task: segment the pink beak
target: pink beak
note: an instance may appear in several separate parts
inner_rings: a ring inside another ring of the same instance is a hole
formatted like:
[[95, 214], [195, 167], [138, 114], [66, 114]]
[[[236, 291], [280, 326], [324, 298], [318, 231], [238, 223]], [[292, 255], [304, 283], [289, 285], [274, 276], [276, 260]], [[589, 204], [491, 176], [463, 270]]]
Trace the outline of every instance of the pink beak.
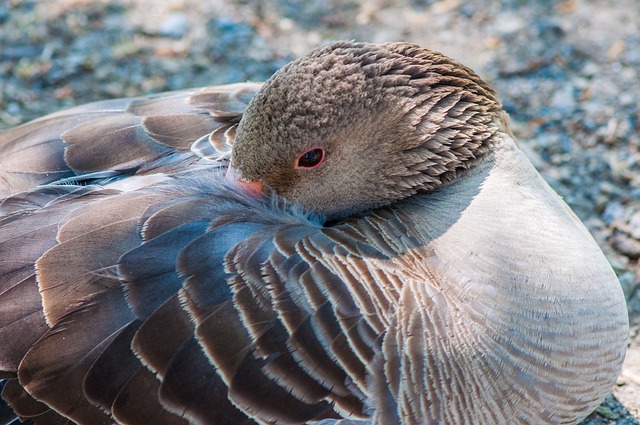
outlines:
[[250, 180], [248, 181], [240, 179], [238, 175], [235, 172], [231, 164], [229, 164], [225, 177], [228, 182], [233, 186], [237, 188], [246, 194], [255, 197], [259, 197], [263, 195], [264, 190], [263, 185], [260, 181], [256, 180]]

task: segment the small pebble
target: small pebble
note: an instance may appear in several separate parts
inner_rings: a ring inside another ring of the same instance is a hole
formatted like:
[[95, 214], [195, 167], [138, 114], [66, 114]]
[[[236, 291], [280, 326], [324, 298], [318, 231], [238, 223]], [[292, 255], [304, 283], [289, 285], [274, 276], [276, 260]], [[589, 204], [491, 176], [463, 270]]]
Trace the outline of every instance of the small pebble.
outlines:
[[615, 221], [622, 220], [625, 215], [625, 209], [623, 205], [619, 202], [615, 201], [612, 201], [607, 204], [605, 209], [601, 217], [604, 222], [608, 225], [612, 224]]
[[568, 113], [574, 110], [576, 106], [576, 101], [574, 93], [575, 91], [573, 85], [567, 83], [554, 93], [551, 99], [551, 106], [555, 108], [562, 113]]
[[611, 238], [611, 242], [616, 250], [632, 259], [636, 259], [640, 258], [640, 241], [634, 239], [627, 235], [623, 233], [618, 233]]
[[629, 220], [630, 236], [637, 240], [640, 240], [640, 211], [635, 211], [631, 216]]
[[179, 12], [175, 12], [166, 17], [162, 22], [158, 30], [159, 34], [163, 36], [168, 37], [179, 39], [184, 36], [189, 26], [188, 16], [184, 13]]

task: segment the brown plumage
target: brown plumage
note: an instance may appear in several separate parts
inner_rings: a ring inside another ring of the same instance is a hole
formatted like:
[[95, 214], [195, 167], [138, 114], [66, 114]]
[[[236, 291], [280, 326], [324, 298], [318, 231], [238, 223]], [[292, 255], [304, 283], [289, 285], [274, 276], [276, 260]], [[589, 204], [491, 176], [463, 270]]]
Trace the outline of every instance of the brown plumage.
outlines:
[[[377, 46], [367, 45], [338, 48], [334, 45], [320, 49], [280, 70], [248, 107], [246, 117], [240, 124], [234, 147], [233, 162], [244, 177], [265, 179], [280, 195], [330, 215], [344, 215], [388, 204], [421, 191], [431, 190], [454, 178], [459, 170], [467, 168], [488, 149], [492, 137], [498, 130], [500, 105], [491, 88], [469, 69], [438, 53], [404, 43]], [[311, 173], [294, 170], [295, 159], [304, 148], [322, 147], [327, 153], [327, 164]], [[376, 168], [370, 164], [384, 164]]]
[[[5, 379], [0, 419], [10, 422], [13, 412], [38, 424], [78, 423], [185, 424], [319, 423], [384, 424], [572, 424], [587, 416], [609, 392], [622, 365], [628, 328], [625, 301], [613, 271], [586, 229], [537, 173], [516, 146], [494, 91], [469, 69], [440, 54], [407, 43], [372, 44], [341, 41], [321, 48], [281, 69], [266, 85], [246, 83], [96, 103], [54, 114], [0, 134], [0, 377]], [[249, 182], [265, 189], [266, 196], [252, 196], [244, 188]]]

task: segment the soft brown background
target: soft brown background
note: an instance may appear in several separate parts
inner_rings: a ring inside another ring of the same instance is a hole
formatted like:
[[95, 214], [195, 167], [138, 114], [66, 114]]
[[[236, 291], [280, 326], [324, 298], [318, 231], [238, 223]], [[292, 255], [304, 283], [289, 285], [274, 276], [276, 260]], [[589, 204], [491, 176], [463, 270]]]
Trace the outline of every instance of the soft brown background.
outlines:
[[166, 90], [250, 80], [264, 80], [283, 64], [326, 41], [346, 38], [367, 41], [411, 41], [443, 52], [472, 67], [498, 90], [524, 150], [550, 183], [585, 222], [606, 253], [619, 276], [627, 298], [633, 326], [627, 362], [614, 392], [626, 409], [612, 397], [585, 424], [638, 424], [640, 405], [640, 286], [638, 280], [640, 249], [640, 111], [640, 0], [570, 0], [566, 1], [484, 0], [296, 0], [124, 0], [114, 1], [58, 0], [38, 1], [0, 0], [0, 128], [9, 127], [62, 108], [105, 98], [131, 96]]

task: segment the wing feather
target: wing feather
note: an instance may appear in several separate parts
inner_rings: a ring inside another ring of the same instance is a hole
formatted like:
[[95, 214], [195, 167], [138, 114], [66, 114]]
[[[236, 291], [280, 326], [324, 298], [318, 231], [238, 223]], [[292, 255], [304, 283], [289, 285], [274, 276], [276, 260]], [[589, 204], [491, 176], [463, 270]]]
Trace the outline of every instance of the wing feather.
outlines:
[[147, 423], [157, 425], [188, 425], [187, 419], [169, 412], [159, 401], [157, 395], [160, 390], [160, 381], [148, 370], [144, 368], [139, 368], [123, 386], [118, 394], [111, 407], [112, 415], [119, 423], [134, 425]]
[[16, 415], [22, 418], [30, 418], [40, 416], [45, 414], [51, 410], [47, 405], [34, 399], [18, 382], [17, 380], [10, 380], [3, 382], [2, 395], [3, 399], [7, 400], [10, 407]]
[[165, 376], [172, 358], [187, 340], [193, 336], [194, 328], [189, 316], [182, 308], [177, 294], [167, 300], [164, 304], [157, 308], [142, 324], [134, 336], [131, 345], [132, 351], [139, 357], [143, 364], [161, 378]]
[[105, 412], [110, 412], [113, 404], [124, 385], [140, 370], [142, 366], [130, 348], [132, 338], [140, 325], [139, 321], [133, 321], [124, 326], [123, 330], [117, 334], [113, 340], [96, 359], [84, 377], [82, 385], [85, 397], [92, 403], [98, 406]]
[[[17, 254], [0, 265], [0, 303], [19, 297], [23, 301], [0, 314], [0, 336], [16, 334], [29, 327], [31, 336], [4, 352], [3, 367], [10, 379], [4, 392], [16, 411], [43, 423], [60, 421], [54, 410], [78, 423], [136, 423], [150, 418], [161, 424], [206, 423], [307, 422], [339, 419], [341, 414], [364, 419], [367, 400], [371, 398], [371, 374], [380, 375], [385, 332], [392, 325], [403, 277], [397, 272], [399, 252], [413, 239], [395, 212], [381, 212], [329, 228], [281, 200], [248, 200], [223, 183], [224, 162], [212, 162], [232, 144], [237, 121], [260, 84], [240, 84], [100, 103], [65, 112], [3, 134], [0, 153], [39, 150], [46, 163], [24, 163], [25, 178], [0, 174], [0, 182], [11, 180], [6, 193], [31, 188], [0, 201], [0, 248]], [[108, 185], [112, 180], [163, 172], [165, 177], [139, 186]], [[46, 186], [60, 177], [71, 183], [98, 183], [90, 186]], [[375, 399], [390, 396], [380, 388]], [[406, 241], [397, 240], [398, 232], [406, 233]]]
[[[109, 100], [81, 106], [53, 114], [12, 129], [0, 132], [0, 197], [4, 197], [43, 185], [89, 173], [113, 171], [121, 177], [179, 169], [201, 157], [214, 160], [222, 150], [213, 147], [218, 143], [208, 136], [220, 128], [225, 145], [230, 145], [234, 136], [234, 129], [248, 103], [262, 85], [251, 83], [237, 85], [210, 87], [172, 92], [138, 98]], [[197, 148], [191, 149], [200, 140], [204, 142]]]
[[227, 387], [210, 363], [195, 338], [189, 338], [172, 358], [167, 368], [167, 372], [163, 379], [159, 394], [160, 402], [175, 415], [187, 417], [191, 421], [202, 424], [241, 425], [255, 423], [232, 404], [227, 397]]
[[111, 422], [108, 415], [88, 401], [84, 396], [82, 388], [85, 375], [97, 358], [134, 317], [126, 307], [121, 293], [114, 291], [107, 291], [93, 296], [90, 303], [86, 303], [74, 310], [69, 310], [29, 351], [22, 360], [18, 373], [20, 384], [32, 395], [66, 416], [79, 423], [106, 424]]
[[[7, 377], [15, 376], [19, 363], [32, 344], [36, 342], [48, 329], [42, 308], [41, 296], [36, 279], [35, 263], [45, 252], [55, 245], [59, 221], [69, 214], [68, 206], [61, 203], [65, 200], [74, 200], [75, 207], [88, 203], [90, 199], [79, 200], [80, 192], [92, 200], [97, 193], [88, 188], [79, 192], [67, 186], [58, 188], [42, 188], [9, 198], [3, 205], [7, 207], [7, 214], [0, 219], [0, 252], [12, 254], [2, 256], [0, 263], [0, 301], [3, 307], [0, 311], [0, 338], [4, 341], [12, 341], [0, 353], [0, 371]], [[46, 212], [40, 209], [47, 206]], [[20, 198], [13, 202], [11, 198]]]

